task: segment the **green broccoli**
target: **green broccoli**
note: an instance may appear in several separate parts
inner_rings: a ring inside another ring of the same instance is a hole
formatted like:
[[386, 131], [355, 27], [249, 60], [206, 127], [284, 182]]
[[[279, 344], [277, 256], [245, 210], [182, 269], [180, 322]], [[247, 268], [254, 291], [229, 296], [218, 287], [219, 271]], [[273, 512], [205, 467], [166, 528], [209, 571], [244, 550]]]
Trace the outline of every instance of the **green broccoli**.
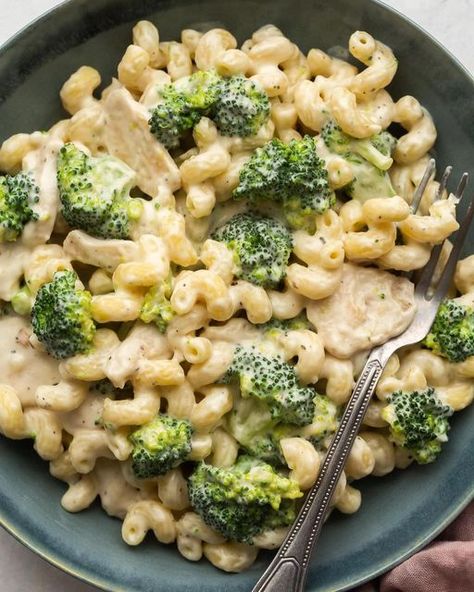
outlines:
[[233, 76], [228, 78], [223, 78], [218, 85], [217, 99], [212, 109], [211, 117], [216, 124], [222, 135], [245, 137], [255, 135], [263, 124], [268, 120], [270, 113], [270, 103], [267, 95], [252, 81], [242, 76]]
[[265, 355], [258, 350], [256, 346], [242, 346], [238, 345], [235, 351], [232, 363], [222, 379], [223, 382], [228, 383], [238, 379], [242, 396], [255, 398], [265, 403], [268, 408], [273, 419], [280, 422], [298, 425], [306, 425], [311, 423], [314, 415], [316, 391], [310, 387], [303, 387], [299, 383], [294, 367], [277, 357]]
[[348, 196], [362, 202], [378, 197], [390, 197], [396, 195], [387, 172], [392, 163], [391, 153], [396, 143], [396, 139], [386, 130], [366, 139], [356, 139], [343, 132], [333, 120], [329, 120], [322, 129], [321, 136], [325, 144], [330, 151], [340, 155], [350, 164], [354, 174], [354, 178], [349, 185], [342, 189]]
[[0, 176], [0, 242], [6, 242], [15, 241], [21, 234], [25, 225], [32, 220], [37, 220], [38, 216], [31, 207], [39, 201], [39, 189], [34, 182], [31, 175], [23, 172], [21, 172], [14, 176]]
[[266, 333], [272, 336], [282, 332], [287, 333], [288, 331], [305, 330], [315, 330], [305, 314], [301, 313], [295, 317], [288, 319], [281, 320], [279, 319], [273, 318], [269, 321], [258, 326]]
[[251, 439], [249, 438], [246, 444], [239, 442], [242, 448], [248, 455], [261, 460], [274, 466], [280, 466], [285, 464], [285, 462], [279, 442], [283, 437], [290, 437], [290, 435], [283, 434], [280, 438], [275, 432], [275, 428], [274, 428], [265, 432], [255, 433]]
[[297, 426], [280, 422], [273, 417], [267, 406], [256, 398], [235, 398], [233, 410], [226, 416], [226, 423], [228, 430], [247, 454], [260, 459], [272, 465], [284, 465], [285, 461], [280, 446], [280, 442], [283, 438], [298, 437], [307, 438], [318, 450], [328, 447], [328, 438], [332, 436], [338, 427], [339, 415], [339, 408], [325, 395], [316, 394], [314, 400], [314, 414], [309, 428], [302, 429]]
[[242, 76], [234, 76], [223, 78], [213, 71], [198, 71], [190, 76], [180, 79], [175, 83], [164, 86], [159, 92], [161, 101], [152, 111], [149, 123], [151, 131], [164, 146], [169, 149], [178, 147], [183, 134], [194, 127], [204, 115], [214, 120], [222, 135], [245, 137], [256, 134], [263, 123], [269, 118], [270, 104], [267, 95], [259, 89], [254, 82]]
[[340, 411], [337, 405], [325, 395], [318, 395], [315, 399], [315, 409], [313, 419], [311, 426], [311, 434], [308, 438], [315, 448], [319, 449], [327, 447], [328, 439], [334, 434], [338, 427]]
[[268, 288], [276, 287], [285, 275], [286, 269], [292, 248], [292, 236], [283, 224], [274, 219], [254, 213], [241, 213], [234, 216], [211, 235], [213, 239], [223, 242], [232, 250], [237, 269], [236, 276], [254, 284]]
[[353, 179], [343, 190], [348, 196], [363, 203], [370, 199], [381, 197], [391, 197], [397, 194], [393, 187], [388, 173], [379, 169], [361, 157], [355, 154], [345, 155], [345, 159], [350, 163], [354, 175]]
[[296, 507], [295, 500], [303, 495], [297, 483], [281, 475], [271, 466], [261, 461], [242, 455], [231, 468], [224, 469], [200, 463], [191, 475], [188, 481], [189, 494], [191, 505], [207, 524], [228, 539], [251, 544], [255, 536], [268, 529], [291, 524], [296, 517]]
[[191, 130], [199, 121], [201, 117], [207, 114], [216, 101], [220, 77], [213, 71], [208, 72], [198, 71], [190, 76], [180, 79], [175, 83], [164, 86], [159, 93], [162, 101], [152, 110], [149, 122], [151, 133], [168, 149], [178, 147], [182, 136], [187, 130]]
[[55, 273], [52, 282], [42, 285], [37, 294], [31, 312], [33, 330], [39, 340], [53, 357], [60, 359], [87, 352], [91, 347], [96, 328], [91, 315], [91, 295], [88, 291], [76, 288], [77, 276], [74, 271], [60, 271]]
[[184, 462], [191, 451], [191, 439], [193, 431], [189, 421], [181, 419], [176, 419], [164, 414], [160, 414], [149, 423], [142, 426], [129, 436], [130, 440], [133, 445], [133, 450], [131, 455], [133, 472], [137, 478], [144, 479], [162, 475]]
[[184, 95], [191, 108], [199, 110], [202, 113], [207, 113], [214, 105], [218, 97], [221, 78], [215, 71], [198, 71], [187, 77], [181, 78], [174, 83], [174, 87], [176, 91]]
[[200, 111], [191, 108], [184, 94], [180, 93], [171, 84], [160, 92], [163, 102], [159, 104], [153, 109], [149, 122], [150, 130], [161, 143], [168, 149], [170, 149], [178, 147], [182, 136], [186, 131], [191, 129], [198, 123], [202, 116]]
[[381, 170], [387, 170], [391, 166], [393, 161], [390, 154], [397, 140], [386, 131], [366, 139], [356, 139], [343, 132], [341, 128], [331, 119], [322, 127], [321, 136], [329, 150], [334, 153], [342, 155], [354, 154], [358, 155], [376, 167]]
[[227, 426], [229, 431], [246, 453], [273, 465], [284, 464], [284, 461], [279, 444], [280, 439], [288, 434], [288, 426], [278, 427], [266, 405], [254, 398], [238, 398], [234, 403], [233, 409], [226, 417]]
[[274, 139], [255, 151], [251, 158], [242, 168], [239, 175], [239, 184], [233, 192], [233, 197], [238, 200], [245, 199], [252, 205], [267, 200], [276, 202], [282, 205], [285, 217], [291, 227], [314, 229], [314, 215], [326, 212], [335, 202], [335, 194], [329, 189], [328, 175], [323, 162], [316, 154], [314, 139], [310, 136], [306, 136], [301, 140], [293, 140], [287, 144], [278, 139]]
[[63, 216], [70, 226], [83, 230], [96, 237], [115, 239], [125, 239], [130, 237], [130, 224], [141, 217], [143, 207], [141, 201], [130, 197], [129, 193], [135, 178], [135, 172], [117, 158], [111, 156], [91, 157], [79, 149], [71, 142], [61, 148], [58, 157], [57, 178]]
[[140, 313], [140, 320], [146, 323], [155, 323], [161, 333], [165, 333], [169, 323], [173, 318], [175, 314], [171, 306], [169, 299], [171, 295], [171, 281], [166, 281], [149, 289], [145, 296]]
[[370, 140], [371, 144], [382, 154], [390, 158], [397, 144], [397, 139], [389, 132], [386, 130], [384, 130], [379, 133], [371, 137]]
[[262, 201], [269, 200], [282, 204], [288, 191], [285, 175], [285, 171], [288, 167], [287, 158], [288, 149], [286, 144], [276, 138], [256, 149], [249, 161], [243, 166], [239, 173], [239, 183], [233, 192], [233, 198], [238, 200], [244, 199], [253, 204], [257, 204]]
[[433, 387], [429, 387], [424, 390], [411, 392], [398, 391], [389, 396], [387, 405], [382, 411], [382, 416], [390, 425], [391, 440], [397, 445], [403, 448], [408, 449], [418, 463], [423, 464], [433, 462], [441, 451], [441, 443], [447, 441], [447, 433], [450, 426], [447, 418], [452, 415], [453, 409], [449, 406], [442, 403]]
[[427, 347], [437, 354], [447, 358], [452, 362], [461, 362], [470, 356], [474, 355], [474, 308], [460, 303], [452, 299], [446, 299], [441, 303], [430, 331], [423, 343]]

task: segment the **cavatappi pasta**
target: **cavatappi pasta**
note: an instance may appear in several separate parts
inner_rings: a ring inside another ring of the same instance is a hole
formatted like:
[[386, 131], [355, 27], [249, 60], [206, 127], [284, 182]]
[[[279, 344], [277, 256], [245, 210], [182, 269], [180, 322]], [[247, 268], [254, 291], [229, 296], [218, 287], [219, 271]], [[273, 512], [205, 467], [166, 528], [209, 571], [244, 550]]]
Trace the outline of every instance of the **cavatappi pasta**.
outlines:
[[[354, 32], [347, 45], [359, 68], [315, 48], [305, 53], [272, 24], [259, 29], [239, 47], [231, 32], [183, 30], [180, 41], [162, 41], [154, 24], [141, 20], [133, 29], [133, 39], [118, 66], [117, 77], [100, 92], [101, 76], [93, 67], [82, 66], [64, 83], [60, 95], [67, 116], [46, 132], [20, 133], [4, 141], [0, 149], [0, 260], [1, 338], [0, 433], [11, 439], [33, 438], [35, 451], [50, 464], [50, 474], [68, 484], [61, 505], [69, 512], [83, 511], [98, 497], [106, 513], [123, 520], [122, 537], [128, 545], [138, 545], [150, 529], [161, 543], [176, 542], [179, 553], [192, 562], [205, 557], [223, 571], [241, 571], [251, 566], [260, 548], [275, 549], [282, 543], [292, 518], [270, 523], [259, 511], [289, 507], [315, 482], [326, 449], [368, 350], [406, 329], [414, 314], [413, 283], [403, 274], [425, 266], [433, 245], [443, 242], [457, 227], [454, 197], [438, 193], [439, 184], [432, 177], [417, 213], [409, 207], [437, 136], [430, 113], [412, 96], [393, 99], [386, 89], [398, 70], [392, 50], [366, 32]], [[417, 455], [392, 430], [393, 393], [435, 392], [440, 408], [458, 411], [469, 405], [474, 397], [474, 349], [455, 359], [438, 342], [401, 350], [387, 365], [332, 502], [339, 511], [352, 514], [362, 505], [356, 480], [433, 459]], [[211, 485], [227, 474], [225, 503], [248, 505], [261, 528], [242, 534], [242, 524], [226, 525], [222, 497], [211, 511], [196, 502], [199, 470]], [[474, 258], [459, 262], [451, 297], [470, 314], [474, 298]], [[239, 477], [251, 483], [258, 501], [249, 503], [239, 484]], [[279, 478], [279, 502], [266, 496], [265, 486]], [[65, 292], [88, 318], [73, 317]], [[53, 293], [55, 282], [73, 278], [60, 294]], [[59, 325], [47, 306], [66, 319]], [[440, 432], [430, 446], [447, 438]], [[75, 330], [73, 344], [66, 328]]]

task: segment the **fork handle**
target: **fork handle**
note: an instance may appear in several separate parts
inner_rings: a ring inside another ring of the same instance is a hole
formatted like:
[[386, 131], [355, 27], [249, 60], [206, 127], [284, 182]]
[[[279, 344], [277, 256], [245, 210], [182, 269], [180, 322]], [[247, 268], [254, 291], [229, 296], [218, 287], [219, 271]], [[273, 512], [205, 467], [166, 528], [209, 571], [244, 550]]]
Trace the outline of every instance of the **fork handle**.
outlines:
[[349, 453], [351, 449], [386, 361], [379, 348], [375, 348], [369, 357], [356, 385], [342, 417], [340, 424], [327, 453], [316, 483], [309, 491], [297, 519], [274, 559], [255, 586], [252, 592], [304, 592], [308, 568], [313, 548], [319, 537], [328, 507]]

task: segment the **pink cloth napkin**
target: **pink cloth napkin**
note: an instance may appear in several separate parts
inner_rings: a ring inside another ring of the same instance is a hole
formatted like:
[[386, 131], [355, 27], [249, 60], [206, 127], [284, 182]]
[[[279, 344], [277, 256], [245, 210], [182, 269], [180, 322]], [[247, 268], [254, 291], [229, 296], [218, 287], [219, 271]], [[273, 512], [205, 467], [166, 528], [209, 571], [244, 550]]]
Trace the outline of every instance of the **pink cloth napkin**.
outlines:
[[371, 582], [359, 588], [355, 592], [474, 592], [474, 502], [472, 502], [450, 526], [429, 545], [398, 566], [382, 576], [378, 582]]

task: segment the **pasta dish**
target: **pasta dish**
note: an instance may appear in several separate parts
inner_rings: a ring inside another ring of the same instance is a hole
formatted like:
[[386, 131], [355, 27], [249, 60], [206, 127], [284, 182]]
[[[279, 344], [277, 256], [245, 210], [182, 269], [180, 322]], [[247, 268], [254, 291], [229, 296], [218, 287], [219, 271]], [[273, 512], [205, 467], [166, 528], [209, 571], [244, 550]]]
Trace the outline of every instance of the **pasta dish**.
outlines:
[[[351, 34], [347, 52], [359, 66], [314, 48], [305, 54], [274, 25], [263, 26], [239, 47], [228, 30], [183, 30], [180, 41], [162, 42], [152, 22], [140, 21], [119, 64], [117, 78], [104, 87], [98, 70], [82, 65], [64, 84], [59, 95], [68, 116], [46, 131], [20, 133], [4, 141], [0, 149], [0, 342], [0, 434], [11, 439], [32, 439], [35, 450], [67, 488], [60, 502], [65, 510], [78, 513], [99, 499], [106, 513], [122, 520], [124, 543], [137, 546], [151, 530], [161, 543], [174, 543], [185, 558], [196, 562], [204, 556], [216, 567], [233, 573], [249, 568], [260, 550], [278, 548], [296, 517], [303, 494], [313, 485], [338, 421], [370, 349], [405, 331], [415, 314], [413, 272], [427, 264], [432, 249], [457, 229], [455, 200], [432, 176], [418, 208], [412, 207], [414, 192], [427, 166], [437, 133], [429, 112], [411, 95], [394, 100], [386, 89], [397, 72], [397, 61], [390, 48], [363, 31]], [[356, 513], [362, 502], [357, 480], [436, 460], [447, 440], [451, 415], [469, 405], [474, 397], [474, 254], [458, 263], [454, 284], [424, 342], [393, 355], [383, 374], [332, 500], [332, 508], [344, 513]]]

